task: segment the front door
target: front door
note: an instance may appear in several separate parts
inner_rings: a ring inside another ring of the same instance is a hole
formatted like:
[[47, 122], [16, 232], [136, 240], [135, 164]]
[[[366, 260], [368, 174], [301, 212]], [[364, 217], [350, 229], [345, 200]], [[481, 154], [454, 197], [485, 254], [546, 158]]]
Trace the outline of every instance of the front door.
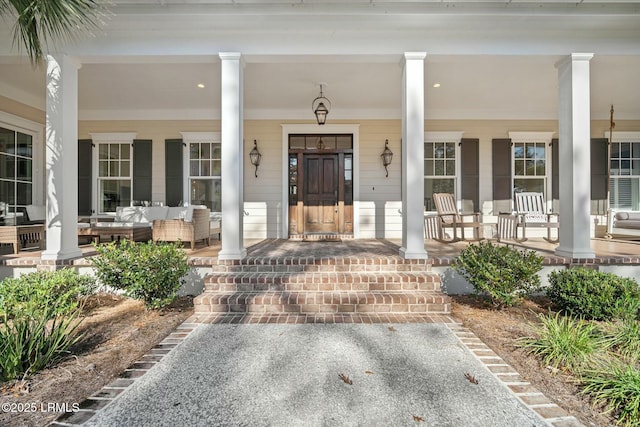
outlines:
[[304, 233], [334, 233], [338, 232], [339, 207], [338, 202], [339, 181], [338, 154], [305, 154], [303, 158], [304, 166], [304, 188], [303, 192], [304, 228]]
[[298, 236], [311, 233], [322, 233], [353, 234], [353, 134], [313, 134], [311, 135], [289, 135], [288, 173], [289, 177], [289, 236]]

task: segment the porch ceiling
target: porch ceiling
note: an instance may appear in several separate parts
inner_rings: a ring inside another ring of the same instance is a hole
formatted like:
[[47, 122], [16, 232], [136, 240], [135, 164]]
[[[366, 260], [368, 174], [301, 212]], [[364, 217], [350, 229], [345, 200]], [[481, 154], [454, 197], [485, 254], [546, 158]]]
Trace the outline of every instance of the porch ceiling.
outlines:
[[[310, 102], [317, 94], [317, 82], [327, 82], [326, 94], [333, 103], [330, 119], [400, 118], [401, 54], [407, 51], [426, 51], [425, 86], [427, 119], [557, 119], [557, 74], [553, 64], [560, 58], [572, 52], [595, 53], [591, 68], [591, 110], [593, 119], [608, 119], [611, 104], [615, 105], [617, 119], [638, 119], [640, 115], [640, 78], [640, 1], [566, 0], [340, 0], [111, 0], [111, 14], [96, 36], [83, 38], [65, 49], [84, 63], [79, 72], [79, 119], [214, 119], [219, 117], [220, 68], [217, 53], [221, 51], [242, 51], [245, 61], [245, 118], [311, 119]], [[43, 109], [45, 105], [45, 71], [33, 69], [23, 60], [16, 59], [11, 39], [9, 20], [0, 20], [0, 95]]]
[[[400, 118], [401, 78], [400, 56], [248, 56], [245, 71], [245, 106], [247, 119], [311, 119], [310, 102], [318, 93], [317, 82], [327, 82], [326, 94], [334, 104], [330, 119]], [[427, 55], [425, 71], [426, 113], [427, 119], [557, 119], [557, 74], [554, 64], [561, 56], [489, 56]], [[106, 63], [86, 63], [79, 71], [79, 111], [81, 119], [214, 119], [219, 117], [220, 83], [220, 66], [216, 58], [197, 58], [153, 57], [142, 61]], [[640, 93], [640, 56], [594, 56], [591, 70], [591, 110], [593, 119], [608, 119], [610, 106], [615, 105], [617, 119], [639, 119], [640, 105], [636, 94]], [[45, 108], [45, 73], [41, 70], [33, 70], [27, 63], [0, 63], [0, 94], [41, 109]], [[197, 87], [198, 83], [205, 84], [204, 90]], [[433, 88], [434, 83], [440, 83], [441, 87]]]

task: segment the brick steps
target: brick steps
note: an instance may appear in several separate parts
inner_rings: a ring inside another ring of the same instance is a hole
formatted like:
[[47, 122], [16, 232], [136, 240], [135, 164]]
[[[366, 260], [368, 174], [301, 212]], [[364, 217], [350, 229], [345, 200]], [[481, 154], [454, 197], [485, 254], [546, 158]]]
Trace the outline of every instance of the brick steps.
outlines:
[[205, 291], [194, 300], [195, 313], [200, 316], [251, 315], [363, 315], [384, 314], [437, 315], [450, 313], [450, 298], [441, 292], [440, 277], [430, 271], [432, 265], [424, 260], [406, 260], [398, 256], [322, 257], [249, 257], [239, 261], [217, 261], [212, 267], [213, 272], [205, 278]]
[[225, 261], [219, 260], [211, 266], [214, 273], [250, 273], [254, 272], [295, 273], [326, 272], [421, 272], [430, 272], [432, 264], [426, 260], [406, 260], [398, 256], [372, 257], [317, 257], [310, 256], [306, 257], [247, 257], [240, 262], [236, 261]]
[[440, 291], [440, 280], [438, 276], [431, 273], [396, 273], [392, 272], [378, 273], [305, 273], [301, 274], [281, 273], [236, 273], [214, 274], [208, 276], [204, 290], [211, 291], [235, 292], [292, 291], [398, 291], [407, 290]]
[[243, 292], [227, 294], [218, 293], [201, 296], [195, 304], [195, 312], [226, 313], [352, 313], [447, 313], [448, 297], [426, 292], [400, 292], [396, 293], [378, 292], [307, 292], [303, 291], [290, 293], [278, 292]]

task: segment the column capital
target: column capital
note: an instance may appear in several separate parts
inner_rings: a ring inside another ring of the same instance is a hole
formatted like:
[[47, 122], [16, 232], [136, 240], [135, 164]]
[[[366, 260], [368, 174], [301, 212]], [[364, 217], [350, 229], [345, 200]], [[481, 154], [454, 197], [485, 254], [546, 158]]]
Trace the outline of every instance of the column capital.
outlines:
[[240, 60], [242, 56], [243, 55], [239, 52], [219, 52], [219, 58], [222, 60]]
[[46, 63], [53, 61], [59, 64], [63, 59], [67, 64], [75, 66], [78, 70], [82, 68], [82, 63], [79, 58], [61, 53], [54, 53], [46, 55]]
[[405, 52], [403, 56], [403, 60], [405, 61], [410, 60], [423, 60], [426, 58], [427, 52]]
[[555, 68], [560, 68], [566, 65], [571, 62], [572, 63], [578, 61], [589, 61], [593, 58], [594, 54], [592, 53], [572, 53], [564, 57], [560, 60], [555, 63]]

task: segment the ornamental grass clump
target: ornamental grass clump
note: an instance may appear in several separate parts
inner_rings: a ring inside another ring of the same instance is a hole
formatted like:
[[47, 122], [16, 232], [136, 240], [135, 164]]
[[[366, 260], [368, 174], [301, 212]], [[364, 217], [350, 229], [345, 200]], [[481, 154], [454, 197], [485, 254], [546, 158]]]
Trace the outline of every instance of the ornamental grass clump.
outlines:
[[52, 272], [36, 272], [23, 275], [16, 278], [9, 278], [0, 282], [0, 381], [6, 381], [29, 376], [56, 363], [66, 355], [71, 347], [82, 338], [77, 329], [81, 321], [82, 297], [92, 292], [95, 288], [94, 278], [79, 275], [72, 269], [63, 269]]
[[605, 413], [612, 413], [616, 419], [616, 424], [627, 427], [640, 426], [640, 370], [638, 366], [623, 364], [613, 361], [602, 367], [585, 371], [582, 376], [583, 388], [581, 392], [590, 396], [596, 405], [603, 404], [607, 409]]
[[609, 350], [616, 355], [620, 356], [620, 358], [631, 363], [639, 363], [640, 359], [640, 321], [629, 319], [616, 322], [612, 324], [604, 342]]
[[540, 279], [537, 273], [541, 270], [543, 257], [538, 255], [533, 251], [521, 251], [501, 245], [495, 245], [489, 242], [468, 245], [452, 263], [453, 269], [470, 283], [478, 294], [488, 295], [495, 308], [501, 308], [515, 305], [521, 302], [522, 298], [538, 290], [540, 285]]
[[98, 255], [92, 258], [92, 263], [96, 276], [103, 285], [110, 286], [120, 290], [124, 290], [126, 295], [131, 298], [143, 300], [147, 308], [157, 309], [166, 306], [174, 300], [181, 285], [183, 278], [189, 271], [186, 254], [182, 248], [181, 242], [155, 244], [151, 242], [139, 243], [123, 240], [118, 245], [114, 242], [96, 246]]
[[544, 364], [556, 368], [564, 367], [575, 374], [587, 365], [598, 354], [599, 350], [603, 348], [601, 334], [593, 323], [556, 313], [555, 315], [549, 314], [538, 315], [539, 323], [534, 328], [534, 337], [527, 337], [519, 339], [519, 346], [531, 353], [541, 358]]

